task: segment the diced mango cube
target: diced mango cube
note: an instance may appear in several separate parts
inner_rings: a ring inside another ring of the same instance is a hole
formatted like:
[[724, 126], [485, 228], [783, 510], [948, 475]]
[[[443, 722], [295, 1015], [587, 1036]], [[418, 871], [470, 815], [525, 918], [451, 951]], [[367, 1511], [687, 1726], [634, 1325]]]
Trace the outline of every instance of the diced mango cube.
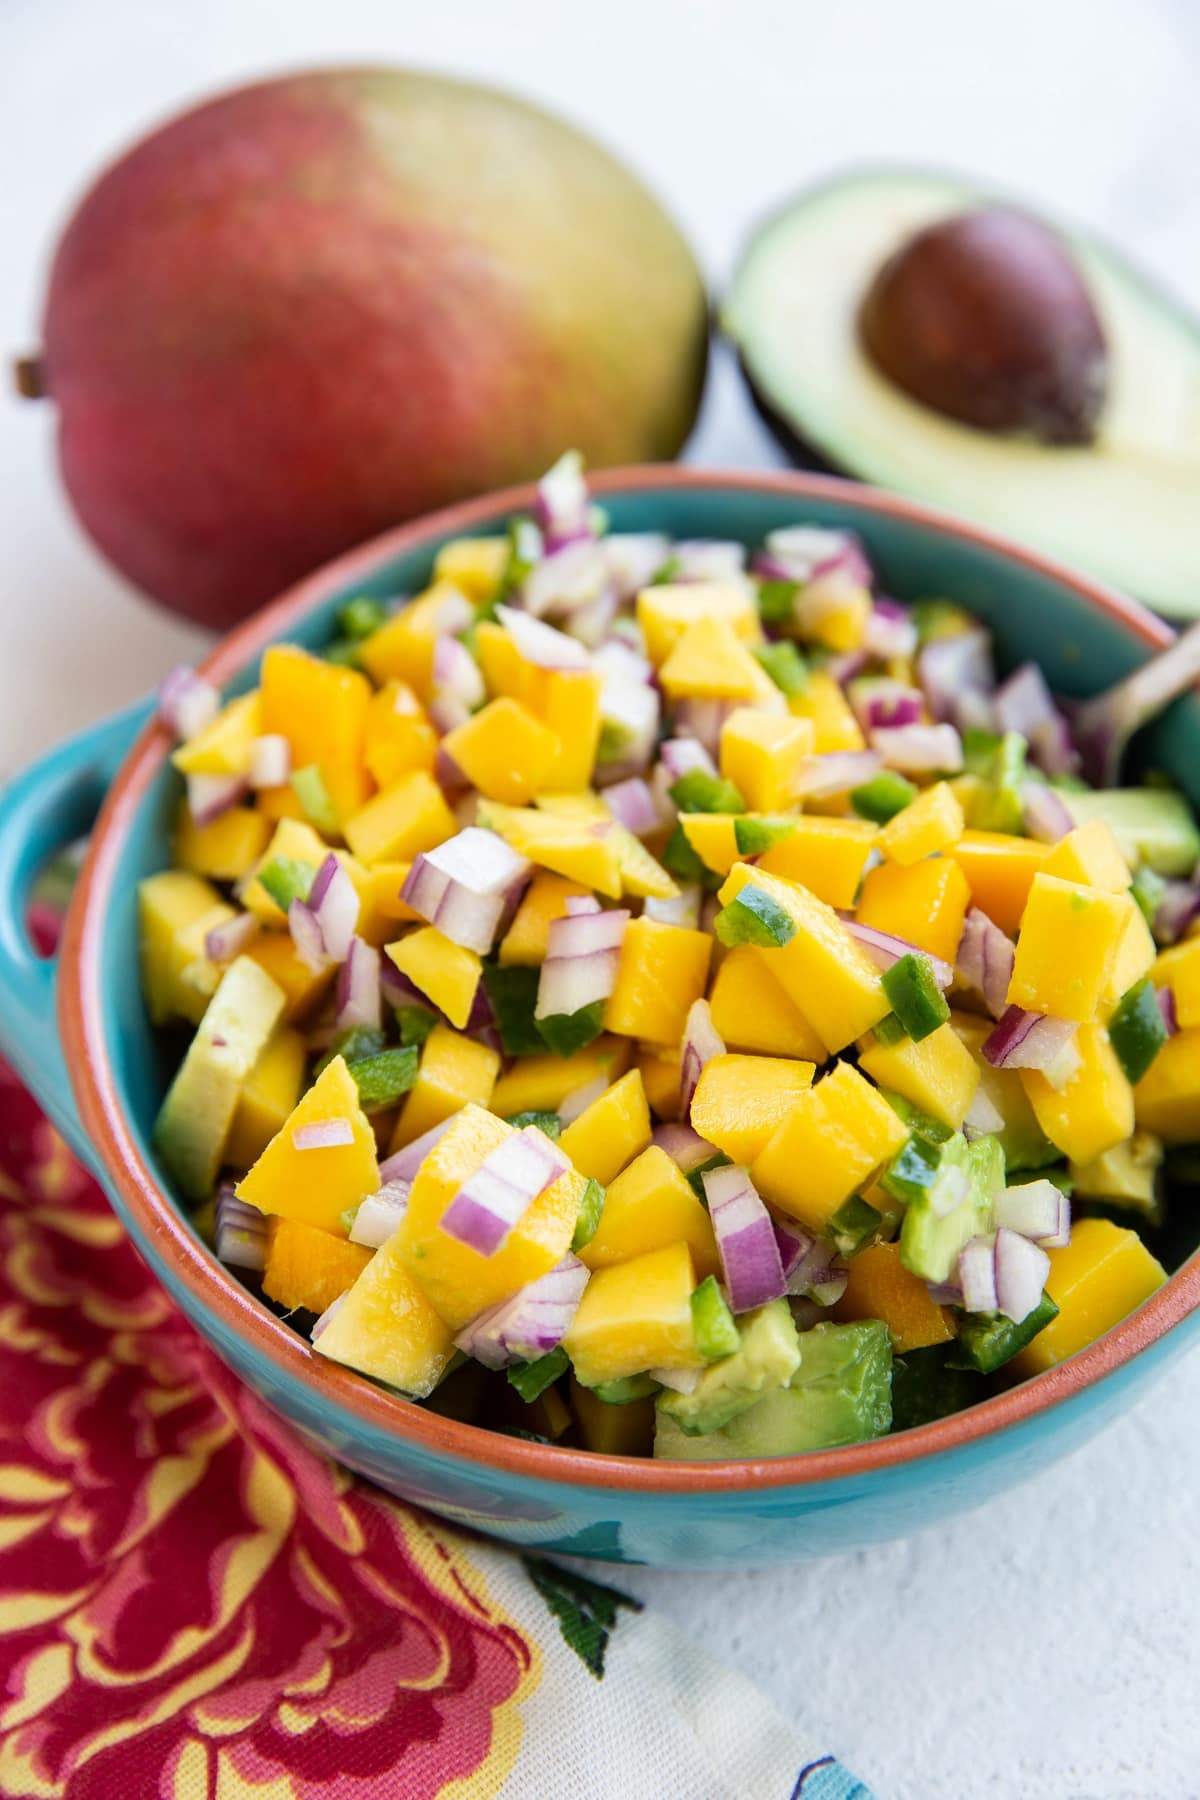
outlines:
[[490, 1047], [438, 1023], [430, 1033], [422, 1049], [417, 1080], [405, 1098], [394, 1129], [389, 1150], [395, 1153], [471, 1102], [480, 1108], [489, 1105], [500, 1064], [499, 1054]]
[[559, 1141], [560, 1147], [581, 1174], [606, 1186], [630, 1161], [647, 1147], [651, 1140], [651, 1124], [641, 1073], [635, 1068], [627, 1072], [579, 1115], [563, 1132]]
[[531, 966], [540, 965], [546, 958], [550, 923], [566, 915], [566, 899], [586, 896], [588, 890], [579, 883], [545, 870], [538, 870], [526, 891], [499, 948], [499, 963], [504, 966], [518, 965]]
[[758, 857], [757, 868], [803, 885], [831, 907], [848, 909], [854, 905], [868, 859], [878, 836], [878, 827], [869, 821], [828, 817], [800, 816], [793, 821], [795, 827]]
[[1138, 1124], [1169, 1142], [1189, 1143], [1200, 1140], [1200, 1026], [1191, 1026], [1180, 1031], [1166, 1042], [1134, 1091], [1134, 1097]]
[[412, 861], [419, 853], [433, 849], [457, 832], [457, 820], [429, 772], [416, 769], [382, 791], [344, 821], [345, 838], [355, 856], [368, 865], [380, 861]]
[[[266, 1214], [294, 1219], [344, 1237], [341, 1214], [376, 1191], [380, 1185], [374, 1133], [360, 1106], [357, 1086], [341, 1055], [330, 1062], [238, 1185], [237, 1196]], [[345, 1127], [346, 1141], [309, 1146], [306, 1142], [306, 1129], [331, 1123]]]
[[630, 1065], [632, 1046], [626, 1037], [604, 1035], [568, 1058], [549, 1053], [521, 1057], [496, 1081], [490, 1104], [498, 1115], [505, 1117], [528, 1111], [557, 1111], [568, 1096], [602, 1078], [608, 1084], [616, 1083]]
[[584, 1448], [596, 1453], [627, 1456], [648, 1456], [652, 1453], [656, 1415], [654, 1399], [650, 1396], [634, 1402], [620, 1403], [602, 1401], [591, 1389], [582, 1386], [572, 1375], [569, 1386], [572, 1407]]
[[735, 865], [719, 894], [725, 906], [750, 882], [762, 889], [787, 913], [795, 928], [793, 937], [777, 949], [764, 949], [769, 969], [830, 1051], [840, 1049], [870, 1029], [891, 1009], [877, 971], [832, 909], [803, 887], [742, 863]]
[[1045, 1287], [1059, 1308], [1058, 1315], [1007, 1365], [1019, 1377], [1030, 1377], [1054, 1366], [1104, 1335], [1163, 1285], [1167, 1274], [1134, 1231], [1104, 1219], [1089, 1218], [1075, 1221], [1069, 1245], [1049, 1251], [1051, 1267]]
[[972, 903], [1010, 935], [1018, 931], [1034, 876], [1043, 868], [1050, 853], [1050, 846], [1032, 839], [993, 832], [967, 830], [947, 853], [956, 862], [966, 878]]
[[183, 774], [245, 775], [249, 768], [252, 742], [263, 732], [261, 695], [257, 689], [228, 702], [205, 729], [179, 747], [172, 755], [172, 763]]
[[599, 1225], [592, 1239], [578, 1254], [589, 1269], [596, 1270], [681, 1242], [690, 1246], [698, 1279], [722, 1272], [710, 1216], [671, 1157], [656, 1145], [649, 1146], [609, 1184]]
[[794, 803], [797, 780], [802, 764], [813, 752], [816, 733], [811, 721], [786, 713], [738, 707], [726, 719], [720, 738], [720, 773], [726, 779], [733, 782], [741, 792], [749, 808], [768, 812]]
[[303, 1088], [306, 1062], [306, 1045], [299, 1032], [281, 1026], [273, 1035], [242, 1085], [226, 1151], [226, 1159], [235, 1170], [248, 1170], [283, 1126], [298, 1102]]
[[930, 1297], [927, 1283], [906, 1269], [900, 1259], [899, 1246], [893, 1242], [869, 1245], [852, 1258], [845, 1292], [834, 1308], [834, 1317], [840, 1321], [880, 1319], [888, 1326], [894, 1352], [902, 1355], [918, 1349], [950, 1341], [955, 1335], [952, 1316], [947, 1308], [937, 1305]]
[[856, 916], [860, 922], [891, 933], [952, 964], [954, 963], [970, 896], [969, 886], [960, 866], [951, 858], [936, 856], [907, 867], [893, 861], [870, 870], [864, 881]]
[[406, 774], [419, 769], [432, 772], [435, 760], [438, 740], [436, 731], [412, 689], [402, 682], [390, 681], [373, 696], [367, 709], [364, 738], [364, 761], [371, 775], [380, 788], [389, 787]]
[[446, 736], [443, 747], [475, 788], [487, 797], [514, 806], [526, 806], [547, 784], [559, 749], [557, 735], [521, 703], [508, 697], [495, 698]]
[[689, 844], [706, 867], [717, 874], [726, 875], [740, 856], [736, 835], [736, 819], [734, 815], [719, 813], [681, 813], [679, 817], [679, 824]]
[[1151, 930], [1140, 908], [1131, 901], [1106, 980], [1098, 1001], [1097, 1011], [1102, 1022], [1107, 1023], [1122, 997], [1130, 988], [1154, 967], [1157, 951]]
[[425, 926], [386, 946], [386, 953], [395, 966], [460, 1030], [469, 1019], [482, 972], [482, 961], [478, 954], [455, 943], [433, 926]]
[[598, 824], [557, 811], [512, 807], [488, 800], [479, 807], [478, 823], [497, 832], [510, 846], [531, 861], [612, 899], [621, 897], [622, 879], [616, 839], [611, 830], [601, 829]]
[[452, 582], [440, 578], [421, 594], [399, 609], [361, 643], [359, 653], [362, 664], [374, 682], [381, 686], [391, 680], [399, 680], [411, 687], [423, 702], [429, 698], [432, 686], [434, 653], [438, 635], [461, 610], [464, 596]]
[[740, 641], [752, 646], [762, 642], [762, 633], [753, 593], [745, 582], [698, 582], [691, 583], [661, 583], [642, 590], [637, 597], [636, 608], [648, 658], [657, 668], [663, 663], [691, 625], [702, 619], [716, 619], [727, 623]]
[[607, 1030], [656, 1043], [675, 1044], [681, 1039], [689, 1007], [705, 993], [712, 942], [708, 933], [641, 917], [630, 922], [621, 942], [616, 983], [606, 1006], [604, 1022]]
[[156, 1025], [177, 1016], [197, 1025], [220, 978], [220, 968], [205, 955], [205, 941], [208, 931], [236, 916], [209, 882], [185, 870], [166, 870], [144, 879], [138, 887], [139, 935], [142, 984], [150, 1017]]
[[749, 1165], [764, 1148], [801, 1094], [811, 1087], [815, 1067], [812, 1061], [728, 1053], [712, 1057], [704, 1066], [692, 1100], [690, 1119], [693, 1129], [727, 1155], [733, 1163]]
[[279, 986], [285, 997], [283, 1019], [286, 1024], [304, 1020], [333, 984], [336, 974], [334, 966], [314, 971], [302, 960], [289, 931], [265, 930], [250, 942], [244, 954], [259, 965]]
[[304, 1310], [321, 1314], [354, 1283], [372, 1257], [373, 1251], [298, 1220], [276, 1218], [271, 1223], [266, 1264], [262, 1283], [264, 1293], [287, 1311]]
[[849, 1063], [839, 1062], [824, 1079], [799, 1098], [752, 1166], [752, 1179], [763, 1197], [817, 1235], [825, 1231], [837, 1210], [907, 1141], [908, 1131], [878, 1091]]
[[726, 619], [706, 615], [687, 627], [670, 652], [658, 672], [662, 687], [669, 698], [706, 697], [757, 703], [773, 711], [785, 710], [781, 693]]
[[508, 562], [510, 551], [508, 536], [482, 536], [450, 540], [438, 551], [434, 561], [434, 580], [445, 580], [479, 606], [486, 605], [495, 597]]
[[352, 1368], [420, 1400], [433, 1391], [455, 1353], [452, 1332], [437, 1313], [405, 1263], [395, 1235], [369, 1260], [313, 1346], [318, 1353]]
[[601, 733], [603, 679], [599, 671], [583, 670], [539, 671], [541, 679], [533, 698], [533, 709], [554, 736], [557, 748], [555, 758], [544, 782], [547, 790], [576, 793], [591, 786]]
[[678, 1119], [680, 1097], [681, 1055], [679, 1050], [659, 1045], [645, 1044], [640, 1047], [634, 1063], [641, 1073], [649, 1107], [658, 1119], [668, 1121]]
[[818, 583], [813, 583], [813, 590], [802, 593], [800, 602], [804, 612], [802, 634], [805, 639], [816, 642], [839, 654], [858, 648], [863, 642], [873, 603], [869, 588], [841, 570], [819, 577], [820, 603], [816, 604]]
[[345, 819], [363, 804], [372, 786], [364, 761], [366, 715], [372, 690], [362, 672], [319, 659], [292, 644], [269, 646], [262, 661], [262, 732], [285, 736], [290, 744], [293, 770], [316, 764], [339, 817]]
[[718, 967], [709, 998], [715, 1029], [731, 1049], [773, 1056], [797, 1057], [816, 1063], [825, 1061], [826, 1049], [811, 1024], [797, 1008], [771, 972], [771, 952], [748, 943], [729, 950]]
[[542, 689], [539, 677], [543, 672], [521, 655], [509, 631], [497, 622], [482, 619], [475, 630], [475, 647], [487, 691], [492, 696], [507, 696], [527, 702], [540, 696]]
[[396, 862], [378, 862], [361, 871], [361, 878], [356, 880], [360, 895], [361, 908], [357, 931], [368, 942], [377, 947], [396, 936], [395, 927], [397, 923], [420, 923], [420, 916], [400, 897], [411, 867], [411, 862]]
[[[1081, 1060], [1077, 1071], [1061, 1090], [1054, 1089], [1040, 1071], [1021, 1070], [1021, 1080], [1043, 1133], [1073, 1162], [1088, 1163], [1130, 1136], [1134, 1128], [1134, 1095], [1101, 1025], [1080, 1024], [1073, 1040]], [[1151, 1130], [1159, 1130], [1149, 1119], [1145, 1121]]]
[[258, 917], [265, 926], [282, 928], [287, 925], [286, 915], [262, 886], [257, 876], [268, 864], [278, 859], [304, 864], [315, 874], [330, 853], [328, 845], [312, 826], [303, 820], [284, 818], [279, 821], [260, 858], [243, 882], [240, 892], [244, 906]]
[[882, 855], [891, 861], [907, 867], [929, 856], [946, 851], [960, 839], [965, 827], [963, 808], [949, 784], [942, 780], [925, 789], [885, 825], [878, 834], [877, 846]]
[[271, 834], [270, 821], [251, 807], [233, 807], [203, 826], [196, 825], [185, 803], [179, 807], [172, 844], [172, 859], [175, 866], [212, 880], [239, 881], [259, 859]]
[[883, 1089], [892, 1090], [953, 1130], [960, 1129], [980, 1084], [980, 1070], [974, 1058], [948, 1021], [918, 1042], [906, 1036], [886, 1045], [871, 1037], [860, 1051], [859, 1067]]
[[1116, 893], [1124, 893], [1131, 884], [1131, 874], [1111, 826], [1105, 818], [1095, 818], [1073, 829], [1052, 846], [1042, 868], [1043, 873], [1068, 881]]
[[790, 698], [787, 709], [795, 716], [811, 720], [815, 733], [815, 753], [820, 754], [843, 750], [856, 750], [864, 748], [865, 740], [852, 709], [836, 679], [825, 670], [811, 670], [805, 691]]
[[1094, 1018], [1119, 944], [1135, 905], [1132, 899], [1059, 879], [1042, 871], [1034, 877], [1022, 922], [1007, 1001], [1028, 1010], [1082, 1022]]
[[578, 1379], [585, 1386], [596, 1386], [653, 1368], [699, 1367], [702, 1361], [695, 1345], [690, 1300], [696, 1282], [690, 1249], [680, 1242], [595, 1272], [590, 1280], [563, 1343]]
[[1157, 988], [1168, 987], [1173, 993], [1178, 1024], [1183, 1030], [1200, 1024], [1200, 936], [1189, 938], [1159, 954], [1153, 968], [1153, 979]]

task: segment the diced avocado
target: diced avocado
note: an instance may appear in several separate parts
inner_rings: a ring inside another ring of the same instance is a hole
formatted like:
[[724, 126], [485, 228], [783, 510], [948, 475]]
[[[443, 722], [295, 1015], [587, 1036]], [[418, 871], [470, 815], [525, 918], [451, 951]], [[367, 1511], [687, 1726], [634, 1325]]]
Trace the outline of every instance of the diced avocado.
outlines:
[[954, 1366], [973, 1369], [984, 1375], [991, 1374], [1005, 1364], [1057, 1317], [1059, 1309], [1048, 1293], [1044, 1293], [1041, 1302], [1024, 1320], [1017, 1323], [1000, 1313], [965, 1315], [960, 1323], [956, 1344], [949, 1355]]
[[656, 1408], [655, 1457], [682, 1460], [771, 1457], [845, 1445], [885, 1435], [891, 1424], [892, 1351], [887, 1326], [878, 1320], [841, 1324], [821, 1324], [797, 1335], [801, 1359], [787, 1386], [774, 1387], [720, 1430], [690, 1437], [660, 1405]]
[[953, 1345], [939, 1344], [915, 1350], [895, 1358], [893, 1368], [892, 1399], [893, 1408], [892, 1431], [906, 1430], [965, 1409], [985, 1396], [987, 1388], [977, 1371], [953, 1366], [947, 1359]]
[[1148, 787], [1062, 792], [1062, 798], [1077, 827], [1099, 817], [1109, 822], [1123, 856], [1131, 866], [1139, 860], [1164, 878], [1188, 876], [1200, 857], [1200, 832], [1186, 797], [1174, 789]]
[[767, 1390], [787, 1384], [800, 1364], [799, 1337], [786, 1300], [779, 1299], [742, 1316], [739, 1321], [740, 1339], [738, 1350], [705, 1368], [695, 1388], [687, 1394], [665, 1389], [658, 1399], [658, 1410], [689, 1436], [721, 1431], [734, 1418], [757, 1404]]
[[738, 1325], [715, 1276], [711, 1274], [693, 1290], [690, 1300], [695, 1344], [698, 1354], [708, 1363], [718, 1362], [733, 1355], [739, 1348], [741, 1341]]
[[945, 1282], [951, 1278], [960, 1250], [974, 1237], [989, 1230], [992, 1203], [1005, 1181], [1004, 1157], [996, 1138], [987, 1135], [969, 1145], [959, 1133], [944, 1144], [933, 1183], [909, 1201], [901, 1230], [901, 1261], [911, 1272], [930, 1282]]
[[214, 1187], [243, 1083], [254, 1067], [286, 1005], [284, 993], [256, 962], [240, 956], [227, 969], [205, 1012], [162, 1105], [154, 1129], [154, 1142], [169, 1172], [188, 1199], [205, 1200]]
[[1159, 1222], [1162, 1212], [1159, 1173], [1164, 1154], [1162, 1142], [1147, 1131], [1136, 1131], [1132, 1136], [1087, 1165], [1071, 1163], [1070, 1169], [1075, 1195], [1081, 1200], [1099, 1200], [1120, 1208], [1139, 1213], [1152, 1222]]

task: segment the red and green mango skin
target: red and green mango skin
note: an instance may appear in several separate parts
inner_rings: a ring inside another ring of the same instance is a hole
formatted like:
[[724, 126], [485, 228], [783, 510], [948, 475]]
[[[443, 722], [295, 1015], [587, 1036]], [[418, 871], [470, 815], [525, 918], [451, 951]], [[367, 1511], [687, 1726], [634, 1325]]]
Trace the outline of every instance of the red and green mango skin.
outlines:
[[135, 584], [173, 608], [216, 627], [226, 626], [329, 557], [399, 521], [464, 496], [534, 476], [572, 445], [594, 466], [671, 458], [689, 434], [703, 385], [708, 336], [705, 291], [686, 243], [651, 195], [605, 151], [557, 119], [504, 94], [422, 74], [368, 68], [299, 75], [244, 88], [193, 109], [141, 141], [99, 179], [70, 221], [54, 261], [44, 323], [43, 380], [59, 410], [61, 470], [78, 516], [98, 546]]

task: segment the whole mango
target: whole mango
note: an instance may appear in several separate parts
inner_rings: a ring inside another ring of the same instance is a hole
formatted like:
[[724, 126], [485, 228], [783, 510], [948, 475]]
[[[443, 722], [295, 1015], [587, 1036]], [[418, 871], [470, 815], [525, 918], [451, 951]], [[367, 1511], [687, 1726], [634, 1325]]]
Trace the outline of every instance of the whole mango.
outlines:
[[689, 435], [703, 386], [708, 336], [705, 288], [685, 241], [654, 199], [609, 153], [555, 117], [503, 93], [424, 74], [369, 67], [300, 74], [236, 90], [191, 110], [135, 145], [87, 194], [67, 227], [52, 265], [41, 354], [22, 365], [23, 391], [48, 394], [58, 407], [61, 472], [78, 517], [97, 545], [132, 581], [169, 608], [224, 628], [337, 552], [427, 509], [538, 474], [571, 445], [593, 466], [672, 457]]

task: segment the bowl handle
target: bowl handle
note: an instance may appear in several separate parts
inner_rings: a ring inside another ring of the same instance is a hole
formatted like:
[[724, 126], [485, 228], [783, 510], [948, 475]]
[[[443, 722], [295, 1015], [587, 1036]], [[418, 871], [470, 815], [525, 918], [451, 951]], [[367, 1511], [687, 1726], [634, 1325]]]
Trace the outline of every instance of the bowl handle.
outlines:
[[18, 775], [0, 791], [0, 1049], [72, 1148], [94, 1169], [97, 1157], [87, 1141], [75, 1103], [58, 1032], [55, 999], [56, 962], [37, 955], [27, 930], [27, 909], [34, 882], [49, 858], [90, 831], [108, 787], [132, 743], [153, 710], [153, 700], [144, 700], [73, 737]]

